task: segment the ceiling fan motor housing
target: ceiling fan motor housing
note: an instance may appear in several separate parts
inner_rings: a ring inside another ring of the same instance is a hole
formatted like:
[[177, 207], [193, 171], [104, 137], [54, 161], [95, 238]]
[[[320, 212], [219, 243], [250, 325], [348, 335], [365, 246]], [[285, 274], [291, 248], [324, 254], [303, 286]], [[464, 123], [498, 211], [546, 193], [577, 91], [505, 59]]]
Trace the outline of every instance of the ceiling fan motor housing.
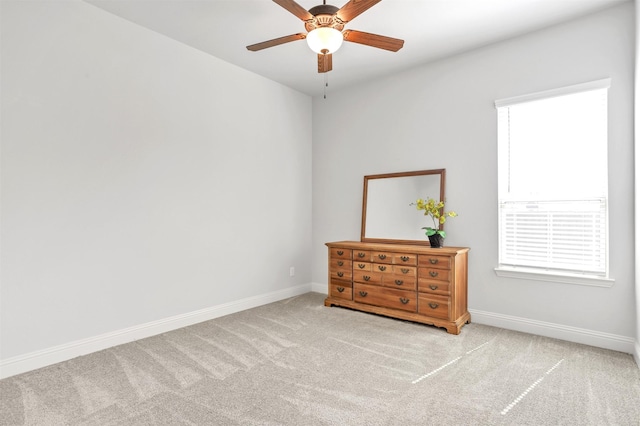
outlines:
[[338, 18], [336, 14], [340, 9], [337, 7], [332, 5], [322, 4], [309, 9], [310, 14], [314, 15], [314, 18], [305, 22], [305, 29], [310, 32], [317, 28], [326, 27], [334, 28], [339, 31], [343, 30], [345, 23]]

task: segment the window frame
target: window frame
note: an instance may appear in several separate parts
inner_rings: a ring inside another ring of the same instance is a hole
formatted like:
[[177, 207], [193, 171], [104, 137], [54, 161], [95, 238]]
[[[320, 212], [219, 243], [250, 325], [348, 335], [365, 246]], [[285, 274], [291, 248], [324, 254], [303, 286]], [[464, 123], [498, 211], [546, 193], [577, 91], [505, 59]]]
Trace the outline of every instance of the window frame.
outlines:
[[[602, 287], [611, 287], [616, 281], [609, 276], [609, 234], [607, 229], [605, 253], [606, 263], [604, 276], [567, 272], [537, 268], [530, 268], [522, 266], [511, 266], [498, 264], [494, 269], [497, 276], [502, 277], [569, 284], [573, 284]], [[496, 123], [498, 123], [498, 110], [503, 107], [540, 100], [595, 90], [611, 88], [611, 79], [607, 78], [589, 82], [524, 95], [501, 99], [495, 101], [496, 115]], [[606, 201], [608, 210], [609, 197], [607, 193]], [[498, 215], [498, 229], [500, 229], [500, 219]], [[498, 155], [500, 156], [500, 147], [498, 146]], [[500, 205], [500, 195], [497, 201]], [[500, 159], [497, 164], [500, 168]], [[607, 211], [607, 221], [609, 216]]]

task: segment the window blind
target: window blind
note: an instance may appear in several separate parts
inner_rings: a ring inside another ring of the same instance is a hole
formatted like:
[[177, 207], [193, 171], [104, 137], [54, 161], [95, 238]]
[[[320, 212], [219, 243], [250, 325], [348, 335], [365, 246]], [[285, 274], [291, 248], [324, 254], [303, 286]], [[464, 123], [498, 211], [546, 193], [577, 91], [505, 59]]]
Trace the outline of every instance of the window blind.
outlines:
[[501, 233], [500, 238], [500, 264], [507, 266], [519, 266], [564, 272], [571, 272], [602, 276], [606, 275], [606, 200], [602, 198], [589, 200], [518, 202], [500, 202]]

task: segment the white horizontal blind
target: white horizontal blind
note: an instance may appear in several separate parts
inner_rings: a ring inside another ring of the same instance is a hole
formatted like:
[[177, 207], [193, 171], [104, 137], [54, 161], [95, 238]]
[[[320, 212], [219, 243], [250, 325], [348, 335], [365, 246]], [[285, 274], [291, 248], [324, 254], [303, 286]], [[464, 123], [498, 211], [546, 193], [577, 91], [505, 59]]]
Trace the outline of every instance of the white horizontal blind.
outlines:
[[562, 272], [577, 272], [602, 276], [606, 270], [606, 199], [594, 199], [589, 200], [520, 202], [501, 202], [500, 207], [501, 235], [500, 233], [501, 265], [551, 269]]
[[607, 241], [607, 91], [609, 79], [596, 82], [495, 102], [498, 109], [499, 194], [499, 266], [601, 276], [607, 276]]

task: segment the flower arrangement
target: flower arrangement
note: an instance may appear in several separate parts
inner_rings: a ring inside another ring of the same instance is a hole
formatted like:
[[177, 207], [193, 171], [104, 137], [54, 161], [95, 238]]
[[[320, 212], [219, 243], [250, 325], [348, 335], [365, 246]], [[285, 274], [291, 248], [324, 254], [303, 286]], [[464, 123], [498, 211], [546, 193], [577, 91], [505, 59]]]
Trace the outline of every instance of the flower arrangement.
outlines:
[[420, 199], [410, 205], [416, 205], [417, 210], [424, 211], [424, 215], [432, 218], [434, 227], [423, 227], [424, 230], [427, 237], [433, 236], [437, 234], [443, 238], [447, 237], [445, 231], [439, 229], [440, 225], [444, 224], [449, 217], [456, 217], [457, 213], [453, 211], [445, 212], [444, 209], [444, 201], [437, 201], [432, 198], [427, 198], [426, 200]]

